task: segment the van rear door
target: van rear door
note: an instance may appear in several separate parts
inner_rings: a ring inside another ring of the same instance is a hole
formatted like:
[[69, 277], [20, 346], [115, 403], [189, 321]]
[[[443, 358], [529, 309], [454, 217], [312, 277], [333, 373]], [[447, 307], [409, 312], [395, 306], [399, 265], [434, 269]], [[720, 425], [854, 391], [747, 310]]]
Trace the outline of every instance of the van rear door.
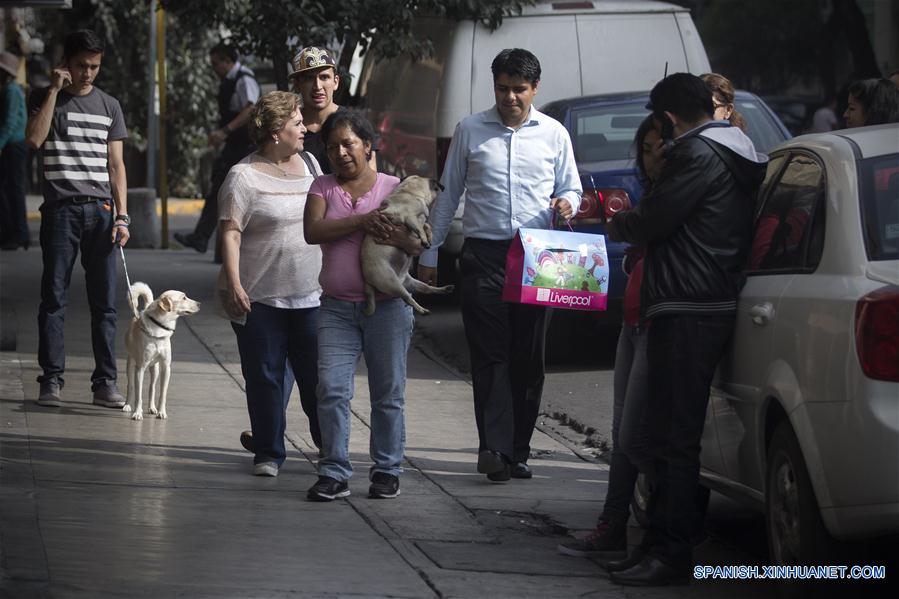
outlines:
[[[669, 73], [692, 71], [682, 41], [679, 23], [674, 12], [610, 14], [577, 14], [577, 29], [582, 69], [583, 89], [584, 95], [650, 90], [664, 75], [666, 61]], [[693, 67], [708, 69], [707, 59], [704, 64]], [[707, 70], [693, 71], [696, 75]]]

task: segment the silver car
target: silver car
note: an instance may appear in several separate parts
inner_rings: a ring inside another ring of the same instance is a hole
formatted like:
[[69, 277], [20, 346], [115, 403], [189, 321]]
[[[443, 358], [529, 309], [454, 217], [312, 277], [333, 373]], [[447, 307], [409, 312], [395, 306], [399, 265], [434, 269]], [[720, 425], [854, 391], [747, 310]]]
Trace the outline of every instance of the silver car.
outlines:
[[783, 143], [771, 152], [771, 162], [758, 200], [757, 225], [746, 282], [739, 301], [735, 332], [729, 352], [723, 357], [714, 382], [703, 441], [702, 468], [703, 484], [732, 497], [749, 500], [765, 512], [771, 561], [776, 564], [824, 564], [843, 540], [867, 538], [899, 532], [899, 125], [893, 124], [801, 136]]

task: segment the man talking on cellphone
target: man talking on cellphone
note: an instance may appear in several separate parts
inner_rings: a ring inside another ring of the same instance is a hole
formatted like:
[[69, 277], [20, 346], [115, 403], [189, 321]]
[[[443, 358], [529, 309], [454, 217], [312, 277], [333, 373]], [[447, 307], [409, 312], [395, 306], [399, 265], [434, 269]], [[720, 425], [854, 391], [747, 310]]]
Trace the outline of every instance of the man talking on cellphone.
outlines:
[[40, 237], [43, 265], [38, 323], [39, 327], [38, 361], [43, 373], [37, 379], [40, 384], [39, 405], [60, 407], [65, 366], [64, 321], [68, 290], [75, 261], [80, 248], [91, 315], [91, 332], [95, 366], [91, 379], [93, 404], [120, 409], [126, 402], [116, 385], [117, 373], [115, 357], [116, 319], [116, 245], [124, 246], [129, 240], [126, 174], [123, 159], [123, 141], [127, 136], [122, 110], [117, 100], [94, 86], [104, 53], [104, 43], [92, 30], [79, 30], [65, 39], [62, 64], [52, 72], [50, 87], [32, 93], [29, 104], [29, 118], [26, 128], [26, 144], [39, 151], [43, 176]]
[[646, 410], [650, 447], [654, 457], [654, 472], [647, 473], [654, 488], [650, 512], [650, 526], [640, 547], [627, 559], [606, 563], [613, 582], [635, 586], [656, 586], [688, 582], [692, 571], [692, 543], [698, 536], [704, 510], [699, 494], [700, 445], [711, 383], [715, 368], [732, 334], [738, 294], [745, 280], [743, 273], [752, 239], [754, 198], [765, 175], [767, 157], [757, 153], [750, 139], [727, 121], [713, 121], [713, 96], [703, 81], [692, 74], [677, 73], [665, 78], [652, 89], [649, 106], [666, 142], [665, 161], [656, 182], [635, 209], [615, 215], [607, 228], [610, 238], [647, 248], [641, 301], [642, 319], [651, 323], [648, 329], [649, 402]]

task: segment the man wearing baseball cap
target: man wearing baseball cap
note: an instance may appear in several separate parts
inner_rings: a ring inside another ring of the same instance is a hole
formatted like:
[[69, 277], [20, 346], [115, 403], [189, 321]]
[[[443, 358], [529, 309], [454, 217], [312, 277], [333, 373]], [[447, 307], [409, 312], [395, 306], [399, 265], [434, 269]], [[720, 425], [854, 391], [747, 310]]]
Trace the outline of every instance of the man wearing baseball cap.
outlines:
[[[310, 46], [302, 49], [292, 60], [293, 71], [289, 77], [292, 81], [294, 91], [302, 96], [302, 113], [305, 127], [304, 150], [315, 155], [325, 174], [330, 174], [332, 170], [325, 151], [326, 141], [320, 138], [319, 132], [326, 119], [333, 114], [347, 109], [334, 103], [333, 96], [340, 83], [340, 78], [336, 70], [337, 63], [331, 54], [324, 48]], [[376, 159], [377, 143], [372, 146], [371, 168], [376, 170]]]

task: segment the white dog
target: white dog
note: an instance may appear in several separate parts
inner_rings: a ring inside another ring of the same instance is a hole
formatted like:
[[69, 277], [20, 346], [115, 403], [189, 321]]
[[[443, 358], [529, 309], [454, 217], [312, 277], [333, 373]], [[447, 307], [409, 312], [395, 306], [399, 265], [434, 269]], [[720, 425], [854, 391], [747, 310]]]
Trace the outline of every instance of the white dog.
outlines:
[[[142, 388], [145, 373], [150, 370], [149, 401], [149, 412], [163, 419], [167, 418], [166, 403], [171, 371], [171, 339], [179, 316], [199, 312], [200, 303], [175, 290], [166, 291], [155, 301], [151, 289], [145, 283], [137, 282], [130, 286], [131, 303], [133, 318], [125, 337], [127, 353], [127, 403], [122, 409], [126, 412], [132, 412], [131, 419], [143, 420]], [[156, 402], [156, 391], [161, 373], [161, 383], [158, 406]], [[139, 308], [143, 299], [143, 309]]]
[[[453, 292], [454, 286], [433, 287], [412, 277], [409, 272], [413, 258], [398, 247], [376, 243], [371, 235], [365, 235], [361, 251], [361, 264], [365, 287], [366, 306], [363, 311], [367, 316], [375, 312], [375, 291], [394, 297], [400, 297], [422, 315], [429, 311], [419, 305], [412, 297], [411, 292], [431, 294], [448, 294]], [[405, 226], [411, 234], [419, 238], [423, 247], [429, 248], [431, 243], [431, 229], [427, 222], [431, 205], [435, 199], [440, 186], [438, 182], [419, 176], [409, 176], [401, 182], [391, 194], [383, 200], [379, 209], [384, 214], [396, 225]]]

